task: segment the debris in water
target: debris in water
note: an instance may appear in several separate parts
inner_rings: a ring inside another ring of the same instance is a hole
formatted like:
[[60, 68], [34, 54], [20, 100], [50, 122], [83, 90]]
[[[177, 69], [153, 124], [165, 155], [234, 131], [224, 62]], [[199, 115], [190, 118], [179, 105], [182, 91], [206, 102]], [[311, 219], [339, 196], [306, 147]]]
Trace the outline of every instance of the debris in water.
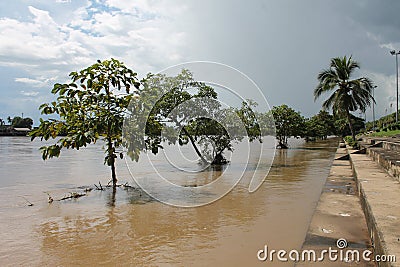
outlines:
[[323, 233], [329, 234], [333, 232], [334, 231], [327, 229], [323, 228], [321, 229]]
[[32, 206], [35, 205], [28, 200], [28, 199], [23, 196], [20, 196], [27, 202], [28, 206]]
[[54, 200], [48, 192], [44, 192], [48, 195], [48, 203], [52, 203]]

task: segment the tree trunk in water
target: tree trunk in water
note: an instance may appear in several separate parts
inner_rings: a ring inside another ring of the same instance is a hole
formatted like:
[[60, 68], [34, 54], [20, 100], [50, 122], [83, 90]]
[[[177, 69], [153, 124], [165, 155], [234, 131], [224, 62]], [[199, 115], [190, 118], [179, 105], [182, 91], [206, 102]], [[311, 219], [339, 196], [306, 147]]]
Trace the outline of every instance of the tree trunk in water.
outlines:
[[222, 152], [218, 152], [220, 153], [217, 153], [214, 159], [211, 164], [214, 165], [224, 165], [228, 163], [226, 159], [223, 157]]
[[182, 129], [186, 135], [187, 135], [193, 146], [197, 154], [201, 159], [203, 162], [204, 163], [208, 163], [206, 159], [203, 156], [197, 147], [193, 138], [188, 132], [185, 128], [186, 127], [182, 127]]
[[114, 187], [116, 187], [117, 181], [116, 173], [115, 162], [114, 148], [112, 146], [112, 140], [110, 139], [108, 139], [108, 153], [109, 159], [112, 175], [113, 188]]
[[275, 147], [277, 148], [284, 149], [288, 149], [287, 140], [287, 138], [285, 137], [279, 137], [278, 140], [279, 144]]
[[114, 207], [115, 206], [116, 198], [116, 186], [113, 186], [111, 195], [110, 195], [107, 203], [110, 207]]
[[349, 127], [352, 135], [353, 141], [356, 141], [355, 135], [351, 121], [351, 118], [350, 113], [347, 109], [346, 113]]
[[277, 147], [277, 148], [284, 149], [288, 149], [287, 143], [286, 145], [284, 142], [279, 141], [279, 143]]
[[[116, 173], [115, 162], [115, 158], [113, 157], [111, 161], [111, 167], [112, 175], [113, 187], [116, 187], [117, 181]], [[114, 156], [113, 154], [112, 156]]]

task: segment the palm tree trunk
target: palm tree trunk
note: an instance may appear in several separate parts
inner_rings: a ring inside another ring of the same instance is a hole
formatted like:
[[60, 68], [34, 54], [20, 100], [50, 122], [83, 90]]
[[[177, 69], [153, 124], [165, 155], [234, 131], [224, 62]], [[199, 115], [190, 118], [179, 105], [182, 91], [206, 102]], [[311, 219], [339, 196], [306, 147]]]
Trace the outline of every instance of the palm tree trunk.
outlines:
[[353, 141], [356, 141], [354, 130], [353, 131], [353, 126], [351, 122], [351, 118], [349, 110], [346, 110], [346, 114], [348, 122], [349, 127], [352, 135]]

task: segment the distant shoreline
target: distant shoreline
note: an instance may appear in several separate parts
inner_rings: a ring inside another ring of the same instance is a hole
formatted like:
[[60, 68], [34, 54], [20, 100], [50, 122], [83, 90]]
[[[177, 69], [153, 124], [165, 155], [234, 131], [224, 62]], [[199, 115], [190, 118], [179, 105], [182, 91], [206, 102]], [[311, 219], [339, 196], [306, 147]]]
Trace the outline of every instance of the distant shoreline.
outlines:
[[0, 137], [13, 137], [17, 136], [22, 137], [30, 137], [28, 136], [29, 132], [27, 133], [14, 132], [12, 133], [4, 133], [0, 132]]
[[15, 127], [11, 125], [1, 125], [0, 128], [0, 136], [29, 136], [29, 134], [32, 130], [32, 128], [30, 127]]

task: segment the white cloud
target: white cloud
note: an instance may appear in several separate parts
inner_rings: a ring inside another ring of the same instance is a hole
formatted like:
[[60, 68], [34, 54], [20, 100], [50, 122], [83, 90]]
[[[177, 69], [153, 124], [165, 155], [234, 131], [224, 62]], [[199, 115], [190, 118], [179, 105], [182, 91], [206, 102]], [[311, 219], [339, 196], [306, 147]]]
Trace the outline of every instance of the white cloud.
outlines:
[[[4, 12], [0, 20], [0, 34], [2, 38], [0, 44], [0, 67], [6, 70], [0, 77], [15, 83], [7, 85], [7, 89], [0, 89], [0, 105], [10, 112], [32, 112], [35, 119], [39, 116], [37, 108], [40, 103], [50, 101], [55, 97], [50, 94], [50, 89], [55, 82], [68, 82], [68, 73], [86, 67], [100, 59], [101, 60], [113, 57], [121, 60], [142, 77], [149, 71], [155, 72], [182, 61], [185, 57], [187, 49], [185, 33], [177, 30], [175, 16], [185, 10], [185, 3], [177, 5], [171, 2], [157, 1], [138, 1], [96, 0], [74, 1], [56, 0], [52, 2], [36, 2], [32, 1], [30, 7], [21, 3], [16, 4], [18, 16], [11, 12]], [[22, 83], [24, 91], [19, 89]], [[44, 88], [40, 92], [35, 88]], [[14, 75], [10, 78], [10, 73]]]
[[181, 14], [187, 10], [187, 8], [183, 1], [177, 2], [166, 1], [158, 0], [138, 0], [134, 1], [128, 0], [109, 0], [105, 3], [111, 8], [116, 8], [144, 19], [154, 17], [160, 17], [169, 18], [174, 17]]
[[400, 48], [400, 43], [396, 42], [396, 43], [391, 42], [389, 43], [380, 44], [380, 47], [384, 49], [387, 49], [389, 51], [394, 50], [398, 50], [399, 46]]
[[24, 96], [31, 97], [33, 97], [39, 95], [39, 92], [35, 91], [26, 91], [28, 92], [24, 91], [19, 92]]
[[34, 87], [41, 87], [43, 86], [43, 82], [42, 81], [34, 80], [36, 79], [24, 78], [16, 78], [15, 81], [18, 82], [28, 84]]
[[[152, 8], [146, 3], [142, 1], [137, 2], [129, 1], [110, 1], [105, 5], [109, 8], [122, 8], [125, 3], [127, 7], [120, 11], [111, 11], [106, 8], [93, 14], [93, 6], [89, 4], [76, 10], [68, 23], [58, 24], [52, 17], [50, 12], [30, 6], [28, 8], [32, 18], [27, 21], [5, 18], [0, 18], [0, 32], [2, 39], [0, 46], [0, 65], [13, 66], [23, 66], [36, 76], [54, 76], [54, 71], [59, 76], [65, 76], [68, 72], [76, 70], [95, 62], [95, 60], [115, 57], [122, 60], [127, 64], [135, 64], [135, 67], [146, 66], [141, 72], [153, 71], [175, 63], [182, 58], [181, 49], [184, 45], [184, 33], [175, 31], [174, 27], [168, 22], [167, 15], [162, 8]], [[151, 10], [151, 16], [140, 14], [148, 14]]]
[[36, 79], [26, 78], [15, 78], [15, 81], [20, 83], [24, 83], [33, 87], [46, 87], [50, 85], [51, 83], [55, 81], [57, 77], [47, 78], [42, 78], [44, 77]]

